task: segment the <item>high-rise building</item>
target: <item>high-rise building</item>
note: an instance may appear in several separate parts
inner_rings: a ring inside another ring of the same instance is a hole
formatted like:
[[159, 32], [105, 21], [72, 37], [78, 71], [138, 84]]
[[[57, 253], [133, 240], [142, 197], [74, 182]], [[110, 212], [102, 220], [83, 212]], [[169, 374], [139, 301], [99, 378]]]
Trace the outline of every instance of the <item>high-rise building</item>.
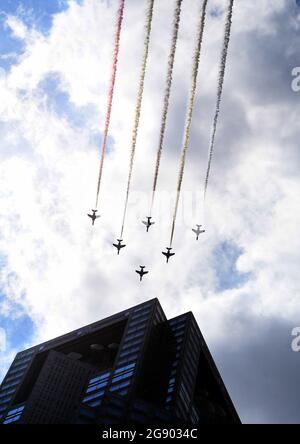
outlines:
[[69, 424], [172, 424], [239, 423], [239, 418], [192, 313], [190, 312], [171, 319], [167, 320], [158, 300], [154, 299], [19, 353], [18, 353], [0, 387], [0, 422], [7, 424], [17, 423], [34, 424], [62, 423]]

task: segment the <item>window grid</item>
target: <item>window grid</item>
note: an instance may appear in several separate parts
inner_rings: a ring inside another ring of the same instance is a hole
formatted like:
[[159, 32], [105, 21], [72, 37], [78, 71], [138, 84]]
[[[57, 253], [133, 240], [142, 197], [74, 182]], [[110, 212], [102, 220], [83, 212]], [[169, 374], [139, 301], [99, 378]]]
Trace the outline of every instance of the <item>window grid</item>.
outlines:
[[130, 342], [126, 344], [122, 347], [122, 351], [126, 349], [135, 345], [141, 344], [141, 343], [143, 340], [142, 336], [141, 338], [134, 341]]
[[142, 317], [142, 316], [147, 318], [149, 315], [151, 311], [151, 307], [150, 307], [148, 308], [147, 308], [139, 313], [133, 313], [132, 317], [130, 318], [132, 319], [136, 319], [140, 317]]
[[105, 391], [106, 390], [102, 390], [98, 392], [91, 395], [87, 396], [83, 399], [83, 403], [86, 403], [91, 400], [102, 397], [104, 395]]
[[127, 381], [126, 381], [116, 385], [110, 387], [110, 391], [116, 391], [122, 388], [128, 387], [130, 385], [131, 381], [129, 380]]
[[127, 331], [127, 335], [138, 331], [141, 330], [145, 329], [145, 323], [141, 323], [143, 324], [131, 327], [130, 325], [130, 327]]
[[126, 379], [132, 376], [134, 372], [133, 370], [126, 372], [121, 374], [117, 376], [112, 379], [112, 384], [121, 380]]
[[15, 393], [16, 389], [12, 389], [10, 390], [2, 391], [0, 394], [0, 401], [3, 398], [12, 394]]
[[141, 311], [142, 310], [148, 309], [151, 308], [152, 303], [148, 303], [150, 304], [145, 304], [141, 306], [134, 309], [133, 312], [136, 313]]
[[119, 360], [118, 365], [128, 363], [131, 361], [135, 361], [138, 357], [138, 355], [132, 355], [134, 356], [129, 356], [126, 358]]
[[138, 332], [138, 333], [127, 336], [124, 342], [124, 343], [128, 343], [127, 342], [132, 340], [133, 339], [140, 337], [144, 335], [144, 334], [143, 330], [142, 332]]
[[140, 347], [135, 347], [128, 349], [124, 351], [120, 354], [120, 358], [122, 358], [133, 353], [135, 353], [140, 350]]
[[28, 364], [24, 364], [24, 365], [18, 367], [20, 368], [15, 368], [15, 366], [8, 372], [9, 374], [9, 376], [17, 373], [27, 368], [28, 366]]

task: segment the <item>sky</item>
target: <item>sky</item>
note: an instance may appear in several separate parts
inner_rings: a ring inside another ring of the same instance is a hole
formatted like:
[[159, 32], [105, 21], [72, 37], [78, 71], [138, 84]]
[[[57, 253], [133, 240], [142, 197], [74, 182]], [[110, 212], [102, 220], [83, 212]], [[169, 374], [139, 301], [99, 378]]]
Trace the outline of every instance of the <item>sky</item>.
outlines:
[[[161, 252], [168, 244], [190, 83], [190, 74], [199, 6], [198, 0], [184, 0], [174, 72], [169, 114], [154, 214], [155, 224], [147, 235], [141, 222], [148, 214], [170, 41], [174, 0], [155, 3], [149, 57], [129, 207], [124, 236], [127, 246], [118, 257], [112, 246], [120, 231], [128, 169], [135, 105], [143, 47], [145, 0], [130, 0], [126, 2], [107, 157], [105, 161], [99, 208], [101, 216], [93, 229], [87, 215], [94, 203], [111, 67], [117, 0], [0, 0], [0, 380], [18, 351], [157, 296], [168, 317], [193, 311], [242, 421], [246, 423], [300, 423], [300, 354], [291, 350], [292, 329], [300, 325], [299, 229], [300, 215], [299, 137], [300, 93], [292, 89], [292, 70], [300, 65], [299, 43], [300, 5], [296, 0], [236, 0], [217, 138], [207, 198], [203, 206], [203, 189], [208, 149], [215, 104], [219, 62], [227, 0], [209, 0], [207, 21], [204, 34], [190, 144], [188, 151], [174, 245], [175, 256], [166, 264]], [[197, 243], [191, 229], [197, 223], [203, 223], [206, 232]], [[144, 264], [150, 272], [141, 284], [134, 270]]]

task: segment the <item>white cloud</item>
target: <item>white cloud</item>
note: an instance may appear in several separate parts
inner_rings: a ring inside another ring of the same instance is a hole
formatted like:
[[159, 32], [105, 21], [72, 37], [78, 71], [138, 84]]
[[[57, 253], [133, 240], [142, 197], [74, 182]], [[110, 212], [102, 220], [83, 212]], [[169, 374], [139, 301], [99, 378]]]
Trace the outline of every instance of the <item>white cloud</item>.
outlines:
[[9, 27], [11, 31], [13, 36], [18, 39], [25, 40], [28, 35], [28, 30], [26, 25], [19, 19], [13, 16], [8, 16], [6, 22], [7, 27]]

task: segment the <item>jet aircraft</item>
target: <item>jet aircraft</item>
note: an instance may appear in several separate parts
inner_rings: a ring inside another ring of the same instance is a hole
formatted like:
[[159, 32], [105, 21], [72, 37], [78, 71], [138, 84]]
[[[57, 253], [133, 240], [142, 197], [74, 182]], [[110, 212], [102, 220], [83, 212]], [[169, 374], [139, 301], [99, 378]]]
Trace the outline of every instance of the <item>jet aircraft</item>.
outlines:
[[88, 214], [88, 215], [92, 220], [92, 224], [93, 226], [97, 218], [100, 218], [99, 214], [98, 217], [96, 214], [98, 210], [92, 210], [92, 213], [94, 214]]
[[197, 236], [196, 239], [197, 240], [199, 239], [199, 235], [206, 232], [204, 231], [206, 230], [201, 230], [202, 225], [196, 225], [197, 228], [196, 229], [192, 229], [192, 230], [196, 235]]
[[167, 252], [162, 252], [162, 254], [166, 256], [167, 260], [167, 264], [169, 261], [170, 257], [174, 256], [175, 254], [176, 253], [171, 253], [172, 248], [170, 247], [166, 248], [167, 250]]
[[144, 275], [149, 273], [148, 271], [144, 271], [145, 267], [146, 266], [140, 266], [140, 270], [136, 270], [136, 274], [137, 272], [140, 276], [140, 281], [142, 281]]
[[155, 224], [155, 222], [151, 222], [152, 217], [147, 217], [147, 221], [142, 221], [143, 224], [146, 225], [147, 231], [148, 232], [150, 227]]
[[117, 240], [118, 244], [113, 244], [113, 246], [117, 248], [118, 252], [118, 256], [120, 254], [120, 250], [125, 247], [126, 247], [126, 245], [122, 245], [122, 240], [119, 239]]

